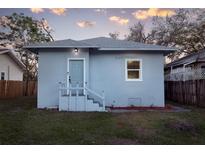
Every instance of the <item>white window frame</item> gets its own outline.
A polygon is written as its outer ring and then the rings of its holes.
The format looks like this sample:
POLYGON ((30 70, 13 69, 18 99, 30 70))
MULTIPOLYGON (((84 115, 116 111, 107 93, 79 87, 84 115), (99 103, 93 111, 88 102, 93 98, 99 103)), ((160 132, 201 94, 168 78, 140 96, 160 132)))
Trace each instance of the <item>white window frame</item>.
POLYGON ((142 59, 138 59, 128 58, 130 59, 125 59, 125 81, 143 81, 142 76, 142 59), (129 61, 139 61, 140 63, 140 69, 127 69, 127 62, 129 61), (139 79, 129 79, 128 76, 128 70, 139 70, 139 79))

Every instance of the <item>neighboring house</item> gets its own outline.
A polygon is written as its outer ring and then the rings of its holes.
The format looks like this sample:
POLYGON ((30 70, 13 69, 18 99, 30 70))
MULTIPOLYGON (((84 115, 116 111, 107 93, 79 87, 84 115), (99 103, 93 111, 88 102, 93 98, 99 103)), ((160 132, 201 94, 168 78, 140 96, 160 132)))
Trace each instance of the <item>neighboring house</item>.
POLYGON ((175 48, 169 48, 161 46, 133 42, 131 41, 119 40, 103 37, 98 37, 79 41, 75 41, 70 39, 39 44, 31 44, 25 47, 31 51, 39 55, 38 86, 38 108, 46 108, 59 107, 59 110, 74 111, 105 111, 105 106, 123 107, 132 106, 151 106, 164 107, 164 56, 176 50, 175 48))
POLYGON ((0 80, 11 80, 22 81, 23 79, 23 73, 25 69, 25 67, 24 65, 16 55, 14 51, 10 50, 11 49, 0 48, 0 80))
POLYGON ((170 63, 165 66, 165 80, 174 80, 172 81, 188 80, 201 79, 205 79, 205 49, 195 53, 194 53, 179 59, 174 61, 170 63))

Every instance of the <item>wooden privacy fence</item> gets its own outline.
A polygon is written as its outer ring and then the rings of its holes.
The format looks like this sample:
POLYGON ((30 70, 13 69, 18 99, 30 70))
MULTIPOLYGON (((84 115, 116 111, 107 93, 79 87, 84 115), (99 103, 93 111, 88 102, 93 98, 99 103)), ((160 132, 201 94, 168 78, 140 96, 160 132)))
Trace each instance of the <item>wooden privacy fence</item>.
POLYGON ((29 81, 28 84, 28 88, 26 88, 26 82, 24 81, 18 81, 4 80, 0 80, 0 98, 14 98, 16 97, 25 96, 26 93, 28 97, 29 96, 36 96, 37 94, 37 82, 35 81, 29 81), (26 91, 27 89, 27 93, 26 91))
POLYGON ((178 81, 165 81, 165 95, 166 99, 172 100, 183 104, 195 105, 203 107, 205 107, 205 79, 201 79, 199 80, 178 81))

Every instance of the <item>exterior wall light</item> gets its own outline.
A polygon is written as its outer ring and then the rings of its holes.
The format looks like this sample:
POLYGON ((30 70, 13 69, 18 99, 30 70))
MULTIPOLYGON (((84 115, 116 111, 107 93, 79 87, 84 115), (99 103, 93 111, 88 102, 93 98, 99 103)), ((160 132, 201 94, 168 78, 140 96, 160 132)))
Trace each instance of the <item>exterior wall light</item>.
POLYGON ((78 55, 79 51, 78 48, 74 48, 74 51, 75 55, 78 55))

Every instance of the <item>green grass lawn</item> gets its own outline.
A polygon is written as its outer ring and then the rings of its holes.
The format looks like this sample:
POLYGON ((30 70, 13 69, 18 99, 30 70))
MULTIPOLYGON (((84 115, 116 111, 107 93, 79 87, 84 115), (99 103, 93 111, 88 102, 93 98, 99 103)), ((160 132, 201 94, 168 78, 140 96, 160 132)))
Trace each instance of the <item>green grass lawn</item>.
POLYGON ((191 112, 172 113, 160 111, 145 111, 129 113, 84 113, 64 112, 41 110, 36 109, 36 98, 24 98, 6 100, 0 100, 0 144, 205 144, 205 109, 202 109, 191 107, 191 112))

